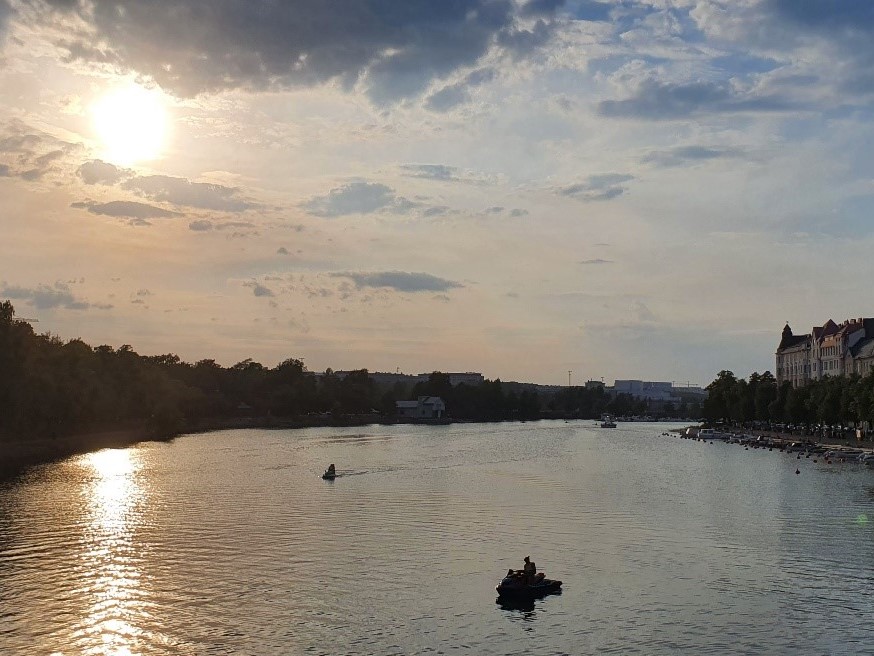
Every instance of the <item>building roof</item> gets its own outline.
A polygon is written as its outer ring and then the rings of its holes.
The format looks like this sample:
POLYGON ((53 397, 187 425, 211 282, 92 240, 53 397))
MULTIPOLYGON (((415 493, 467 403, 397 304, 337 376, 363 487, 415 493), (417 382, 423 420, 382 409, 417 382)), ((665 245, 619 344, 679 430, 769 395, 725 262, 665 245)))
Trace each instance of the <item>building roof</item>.
POLYGON ((782 338, 777 350, 778 352, 786 350, 790 348, 802 345, 806 343, 810 339, 810 335, 805 334, 803 335, 792 335, 791 331, 788 332, 784 330, 782 338))
POLYGON ((870 358, 874 357, 874 337, 868 337, 861 340, 849 350, 854 358, 870 358))

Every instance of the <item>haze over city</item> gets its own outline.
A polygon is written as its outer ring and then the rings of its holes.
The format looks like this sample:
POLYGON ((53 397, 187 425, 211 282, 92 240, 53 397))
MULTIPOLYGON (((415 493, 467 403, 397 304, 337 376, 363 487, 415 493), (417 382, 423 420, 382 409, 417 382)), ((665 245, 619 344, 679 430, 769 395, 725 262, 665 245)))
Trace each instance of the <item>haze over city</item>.
POLYGON ((311 370, 361 368, 386 371, 480 371, 490 378, 559 384, 591 377, 673 380, 706 385, 721 368, 742 375, 771 368, 784 322, 801 333, 827 320, 863 316, 874 271, 871 228, 874 6, 864 2, 769 0, 570 0, 419 2, 244 2, 0 0, 0 294, 40 331, 116 346, 126 343, 142 354, 175 353, 187 361, 212 357, 226 365, 250 357, 271 366, 288 357, 301 358, 311 370))

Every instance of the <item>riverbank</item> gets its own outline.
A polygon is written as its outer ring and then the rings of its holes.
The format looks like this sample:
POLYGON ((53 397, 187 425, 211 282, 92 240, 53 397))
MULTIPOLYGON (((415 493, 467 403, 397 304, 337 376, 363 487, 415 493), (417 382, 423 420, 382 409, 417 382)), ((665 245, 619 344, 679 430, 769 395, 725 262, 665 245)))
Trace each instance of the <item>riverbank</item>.
POLYGON ((348 427, 378 424, 414 423, 421 424, 447 424, 450 420, 400 420, 370 413, 358 415, 311 415, 289 418, 280 418, 269 416, 233 417, 210 418, 186 425, 171 433, 159 435, 144 425, 140 426, 79 433, 63 436, 28 440, 0 439, 0 480, 5 480, 16 476, 30 467, 60 460, 76 455, 93 452, 106 448, 121 448, 148 441, 170 441, 182 435, 234 429, 260 428, 265 429, 297 429, 319 427, 348 427))
MULTIPOLYGON (((769 430, 754 430, 734 426, 723 429, 725 432, 743 434, 756 437, 760 436, 778 445, 789 445, 795 443, 807 444, 813 446, 823 446, 838 450, 851 449, 874 453, 874 443, 870 440, 843 439, 795 434, 769 430)), ((675 429, 671 431, 683 434, 688 430, 692 430, 695 437, 700 426, 691 426, 685 429, 675 429)))
POLYGON ((125 429, 84 433, 61 437, 31 440, 0 440, 0 480, 10 478, 30 467, 40 464, 60 460, 74 455, 96 451, 105 448, 117 448, 129 446, 138 442, 161 439, 166 440, 172 438, 155 438, 144 428, 129 428, 125 429))

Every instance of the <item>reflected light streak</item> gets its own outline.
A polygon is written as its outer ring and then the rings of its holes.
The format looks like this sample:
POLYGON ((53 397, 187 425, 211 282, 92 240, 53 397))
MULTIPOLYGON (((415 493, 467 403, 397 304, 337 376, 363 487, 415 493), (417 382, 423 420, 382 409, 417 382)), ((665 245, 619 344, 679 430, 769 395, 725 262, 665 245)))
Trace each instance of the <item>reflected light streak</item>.
POLYGON ((129 656, 138 652, 136 644, 143 631, 138 625, 147 613, 145 593, 141 584, 140 558, 134 543, 134 532, 139 522, 139 508, 144 496, 136 475, 142 466, 135 449, 107 449, 87 455, 86 462, 93 474, 85 493, 88 500, 88 524, 85 535, 86 543, 83 556, 83 565, 87 587, 85 591, 91 602, 90 608, 73 637, 83 653, 105 656, 129 656))

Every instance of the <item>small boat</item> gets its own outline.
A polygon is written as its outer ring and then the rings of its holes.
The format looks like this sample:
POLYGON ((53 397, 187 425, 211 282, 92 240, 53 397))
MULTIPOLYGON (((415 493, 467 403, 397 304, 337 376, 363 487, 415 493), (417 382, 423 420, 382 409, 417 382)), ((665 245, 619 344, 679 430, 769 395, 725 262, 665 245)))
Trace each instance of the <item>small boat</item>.
POLYGON ((337 476, 334 464, 330 464, 329 467, 322 476, 323 479, 328 480, 334 480, 337 476))
POLYGON ((606 414, 602 416, 601 425, 600 423, 601 428, 616 428, 616 423, 611 415, 606 414))
POLYGON ((561 592, 562 581, 542 578, 533 584, 529 584, 520 576, 505 576, 495 588, 500 598, 528 599, 540 597, 561 592))

